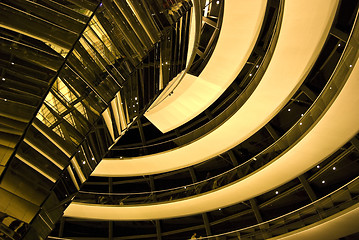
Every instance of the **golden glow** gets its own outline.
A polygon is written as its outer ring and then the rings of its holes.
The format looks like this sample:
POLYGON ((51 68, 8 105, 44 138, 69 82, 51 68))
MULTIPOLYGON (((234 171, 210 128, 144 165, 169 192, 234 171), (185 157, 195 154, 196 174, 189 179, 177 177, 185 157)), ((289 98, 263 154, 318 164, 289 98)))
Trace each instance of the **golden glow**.
MULTIPOLYGON (((92 174, 96 176, 138 176, 176 170, 199 163, 230 149, 242 142, 266 124, 288 101, 304 80, 318 56, 328 36, 331 24, 334 18, 338 4, 338 0, 319 0, 314 2, 308 1, 289 1, 285 3, 283 22, 277 45, 267 70, 255 91, 241 108, 228 120, 216 129, 194 142, 179 148, 156 154, 121 160, 117 159, 103 159, 92 174)), ((158 111, 157 120, 166 126, 170 119, 177 121, 178 114, 186 113, 197 101, 185 93, 192 85, 201 84, 194 81, 187 83, 183 80, 172 96, 167 98, 176 103, 178 107, 170 105, 164 105, 158 111), (180 101, 175 101, 182 96, 186 96, 180 101), (183 84, 187 84, 182 90, 183 84)), ((230 52, 234 44, 230 44, 226 52, 230 52)), ((221 77, 215 75, 216 79, 221 77)))
MULTIPOLYGON (((229 86, 243 67, 251 53, 259 34, 260 28, 264 18, 267 2, 266 0, 248 1, 244 4, 243 1, 227 1, 224 5, 224 16, 219 38, 214 51, 208 63, 203 71, 198 78, 187 74, 179 85, 173 92, 172 96, 163 99, 160 95, 161 103, 155 102, 148 112, 144 114, 160 131, 167 132, 187 122, 202 112, 220 96, 229 86)), ((168 95, 171 90, 164 89, 164 94, 168 95)), ((166 88, 171 88, 170 83, 166 88)), ((192 22, 192 29, 195 27, 192 22)))
POLYGON ((342 90, 331 106, 325 114, 311 130, 295 145, 285 153, 262 168, 256 171, 237 182, 215 191, 176 201, 145 205, 115 206, 109 206, 88 204, 74 203, 69 206, 65 212, 65 216, 70 217, 115 220, 150 220, 186 216, 210 211, 232 205, 253 198, 278 187, 309 170, 351 139, 359 130, 359 107, 359 96, 357 93, 359 89, 359 64, 358 61, 350 76, 342 90), (304 152, 306 157, 302 158, 304 152))

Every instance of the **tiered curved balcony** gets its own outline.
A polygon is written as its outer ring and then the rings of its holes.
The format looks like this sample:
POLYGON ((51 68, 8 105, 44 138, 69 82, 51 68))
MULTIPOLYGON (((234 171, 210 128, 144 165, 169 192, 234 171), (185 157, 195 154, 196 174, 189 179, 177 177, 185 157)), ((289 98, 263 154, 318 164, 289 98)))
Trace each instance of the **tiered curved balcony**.
MULTIPOLYGON (((173 200, 198 194, 213 190, 211 186, 221 187, 239 180, 256 171, 260 168, 282 155, 287 151, 309 131, 315 128, 315 123, 319 121, 323 114, 330 106, 332 101, 341 88, 340 84, 344 84, 343 76, 338 73, 347 69, 341 62, 336 68, 329 65, 319 67, 319 71, 313 71, 318 75, 325 73, 332 76, 324 86, 322 92, 312 104, 308 104, 310 99, 306 99, 301 96, 303 93, 300 89, 294 96, 295 101, 286 107, 266 126, 243 143, 223 154, 204 163, 200 164, 200 166, 178 171, 156 175, 152 177, 156 186, 169 186, 164 182, 169 181, 176 176, 177 181, 181 183, 186 182, 186 178, 191 177, 191 171, 202 177, 215 172, 209 166, 216 166, 217 175, 185 186, 170 186, 169 190, 164 189, 157 191, 150 191, 147 185, 144 190, 145 193, 136 192, 133 195, 124 193, 114 194, 115 202, 121 202, 121 199, 125 199, 122 203, 130 202, 129 204, 148 202, 155 200, 159 201, 173 200), (293 127, 287 122, 287 132, 282 128, 283 135, 276 134, 276 137, 268 137, 270 133, 268 129, 277 122, 289 117, 291 111, 295 112, 295 117, 291 117, 293 127), (220 163, 221 158, 233 163, 229 165, 223 161, 220 163), (238 151, 247 152, 238 157, 238 151), (255 148, 249 144, 255 142, 255 148), (242 161, 239 166, 237 159, 242 161), (237 165, 232 169, 232 164, 237 165), (218 174, 223 169, 225 172, 218 174), (210 168, 213 172, 207 172, 210 168), (303 101, 307 104, 303 106, 303 101), (256 144, 261 141, 261 145, 256 144), (157 195, 154 200, 153 195, 157 195)), ((338 49, 338 45, 333 43, 325 45, 333 47, 332 51, 325 49, 326 54, 329 52, 333 62, 345 59, 352 60, 344 53, 352 50, 349 46, 341 55, 342 50, 338 49)), ((134 185, 128 184, 121 185, 122 191, 130 191, 135 188, 140 191, 139 185, 141 178, 135 178, 131 180, 121 180, 126 183, 132 181, 134 185)), ((84 198, 86 202, 86 193, 78 196, 80 201, 84 198)), ((96 202, 101 194, 94 194, 98 196, 91 200, 96 202)), ((83 187, 91 189, 91 183, 88 183, 83 187)), ((145 178, 142 178, 142 183, 149 180, 145 178)), ((103 193, 102 197, 108 196, 108 193, 103 193)), ((108 183, 106 178, 104 185, 108 183)))
POLYGON ((264 20, 262 30, 259 36, 256 44, 245 66, 236 79, 231 85, 213 105, 194 120, 187 123, 174 131, 164 134, 160 133, 144 116, 138 120, 112 148, 108 155, 109 157, 114 156, 131 157, 151 154, 172 149, 186 144, 195 140, 204 135, 234 114, 250 95, 258 84, 269 63, 276 45, 280 29, 283 12, 278 1, 277 3, 271 2, 268 6, 264 20), (259 55, 258 52, 263 52, 264 56, 259 55), (251 79, 249 75, 256 75, 251 79))
POLYGON ((318 8, 323 16, 318 15, 313 5, 306 12, 312 16, 299 24, 294 16, 297 11, 298 6, 285 3, 284 12, 293 12, 290 16, 288 20, 283 16, 283 22, 275 49, 269 65, 255 90, 251 95, 233 116, 211 131, 207 132, 205 136, 195 140, 181 147, 151 155, 146 155, 127 159, 119 158, 104 158, 96 169, 93 174, 99 176, 103 175, 124 176, 145 175, 171 171, 196 164, 222 153, 227 150, 235 146, 252 135, 262 127, 285 106, 303 82, 310 69, 314 64, 327 37, 336 11, 337 4, 327 5, 326 11, 318 4, 318 8), (292 55, 291 61, 284 61, 287 57, 288 51, 295 48, 298 45, 304 48, 292 55), (292 41, 285 39, 288 35, 297 37, 292 41), (311 17, 317 17, 315 22, 322 23, 313 25, 311 17), (310 29, 313 31, 309 34, 303 34, 310 29), (268 94, 269 91, 275 91, 275 94, 268 94), (299 32, 300 26, 304 32, 299 32), (282 88, 276 88, 279 84, 282 88), (293 68, 293 64, 298 67, 293 68), (285 74, 282 69, 286 69, 285 74))
MULTIPOLYGON (((358 149, 349 141, 329 157, 300 176, 270 191, 245 201, 226 207, 207 212, 210 228, 213 235, 219 234, 220 239, 231 239, 236 236, 246 239, 252 239, 254 236, 259 239, 277 236, 322 220, 341 211, 356 209, 358 204, 358 183, 357 179, 358 163, 358 149), (260 213, 263 223, 257 225, 256 207, 260 213), (262 234, 271 234, 264 238, 262 234), (229 232, 225 234, 224 229, 229 232)), ((206 236, 206 229, 200 213, 184 217, 165 219, 161 219, 161 236, 165 239, 188 239, 195 232, 199 235, 206 236)), ((114 235, 121 239, 156 239, 156 224, 148 220, 140 221, 114 221, 114 235)), ((95 230, 91 231, 84 227, 86 219, 67 217, 63 218, 65 229, 63 237, 67 239, 81 239, 93 236, 94 232, 100 231, 108 228, 108 222, 104 222, 99 218, 90 221, 95 221, 92 226, 95 230)), ((99 238, 105 239, 103 235, 97 234, 99 238)), ((121 205, 116 208, 123 208, 127 205, 121 205)), ((345 235, 334 235, 338 238, 345 235)), ((355 137, 352 142, 359 141, 355 137)))
MULTIPOLYGON (((292 233, 304 234, 315 226, 321 226, 355 213, 357 207, 358 137, 358 113, 355 107, 359 100, 356 96, 358 68, 356 63, 358 56, 357 34, 350 34, 358 7, 356 2, 333 1, 322 4, 320 0, 310 4, 268 0, 265 19, 258 43, 265 39, 266 53, 256 53, 256 46, 248 62, 230 87, 212 106, 213 99, 202 106, 198 105, 194 115, 176 120, 187 124, 164 135, 159 134, 142 117, 150 103, 163 91, 164 99, 158 98, 160 104, 172 100, 182 87, 173 80, 174 91, 168 97, 165 85, 186 67, 185 73, 192 66, 192 74, 200 74, 201 68, 206 70, 216 55, 216 44, 204 48, 200 43, 194 63, 186 66, 188 13, 189 1, 153 1, 151 5, 143 1, 109 1, 98 2, 69 0, 68 5, 84 8, 89 20, 69 51, 62 56, 63 62, 48 87, 50 93, 39 102, 36 118, 30 119, 23 135, 19 132, 19 142, 2 171, 0 194, 7 204, 1 203, 1 210, 7 214, 0 230, 10 239, 45 238, 71 201, 93 201, 97 204, 72 203, 52 235, 51 239, 189 239, 194 232, 209 239, 243 239, 279 237, 291 237, 292 233), (86 182, 95 168, 95 176, 101 169, 96 167, 104 156, 112 148, 107 157, 117 157, 117 171, 102 170, 102 177, 92 177, 86 182), (316 23, 316 29, 304 28, 294 13, 300 9, 316 23), (284 61, 285 52, 292 49, 292 59, 298 59, 296 64, 284 61), (266 112, 258 100, 261 92, 268 102, 266 112), (276 96, 270 102, 269 89, 273 90, 276 96), (208 106, 206 110, 191 121, 186 122, 208 106), (287 74, 288 81, 280 75, 281 70, 287 74), (130 151, 127 139, 136 148, 130 151), (237 128, 241 120, 248 125, 237 128), (132 138, 137 130, 139 134, 138 140, 132 138), (205 143, 212 137, 214 145, 205 143), (189 154, 190 147, 199 149, 189 154), (288 35, 299 42, 290 42, 288 35), (226 126, 228 134, 221 132, 226 126), (94 191, 90 198, 87 192, 94 191), (149 137, 155 131, 155 138, 149 137), (162 143, 163 139, 172 141, 162 143)), ((221 21, 204 17, 204 36, 214 30, 208 42, 216 42, 221 21)), ((221 1, 203 1, 204 8, 219 5, 216 11, 227 5, 221 1)), ((333 235, 340 237, 356 232, 353 228, 333 235)), ((37 8, 25 8, 24 14, 32 13, 37 8)), ((220 12, 212 11, 210 16, 220 16, 220 12)), ((59 46, 51 44, 51 48, 58 52, 59 46)), ((48 1, 54 6, 64 5, 65 1, 60 4, 48 1)), ((60 10, 64 12, 69 10, 66 4, 60 10)), ((37 12, 46 15, 46 10, 37 12)))
MULTIPOLYGON (((96 219, 119 220, 140 220, 144 221, 154 219, 161 219, 161 223, 172 220, 165 220, 165 218, 174 218, 174 217, 190 215, 193 217, 194 215, 215 209, 218 209, 218 205, 220 209, 216 211, 221 211, 227 206, 233 206, 236 204, 233 202, 228 202, 227 199, 231 198, 234 192, 239 192, 245 196, 243 199, 237 198, 236 201, 246 201, 250 199, 250 202, 254 202, 252 197, 259 198, 261 193, 266 192, 272 188, 280 186, 281 184, 285 184, 288 180, 292 179, 294 175, 297 176, 303 173, 311 167, 315 165, 324 160, 326 156, 330 155, 333 150, 339 148, 357 132, 357 128, 354 123, 354 122, 358 120, 355 116, 359 114, 357 112, 353 112, 353 115, 349 114, 346 118, 343 114, 342 116, 347 119, 352 119, 348 121, 353 123, 354 125, 348 125, 337 123, 330 126, 330 122, 336 114, 336 111, 343 108, 345 105, 347 109, 356 105, 355 101, 356 101, 353 97, 353 93, 349 89, 353 88, 354 89, 358 87, 349 83, 354 82, 355 76, 355 68, 352 74, 349 79, 341 93, 336 99, 336 101, 330 102, 336 97, 332 98, 335 94, 327 98, 331 101, 323 101, 332 106, 324 111, 323 105, 322 98, 317 99, 316 103, 319 110, 313 110, 316 108, 315 104, 302 116, 299 120, 296 126, 301 130, 297 132, 297 136, 300 136, 300 139, 287 138, 285 142, 290 149, 282 152, 283 148, 278 148, 279 153, 275 153, 279 156, 275 162, 279 163, 282 159, 282 161, 288 163, 291 158, 290 164, 294 164, 298 167, 301 164, 295 164, 299 162, 298 152, 304 151, 306 149, 310 149, 316 141, 315 139, 315 135, 323 134, 323 136, 318 136, 318 143, 322 137, 323 138, 325 132, 329 130, 344 131, 347 126, 350 130, 346 131, 347 135, 343 132, 342 137, 331 142, 332 143, 337 142, 329 147, 328 147, 327 151, 319 151, 314 154, 314 151, 311 151, 312 155, 307 160, 308 165, 304 168, 300 169, 295 169, 296 173, 295 175, 292 170, 290 174, 286 174, 287 169, 283 168, 283 169, 279 175, 284 175, 282 180, 292 174, 291 176, 282 182, 276 184, 271 181, 266 180, 272 183, 268 183, 269 188, 267 189, 261 188, 260 184, 261 185, 267 185, 265 178, 266 179, 273 179, 268 176, 276 177, 272 176, 278 174, 277 170, 279 165, 275 164, 277 166, 270 169, 270 163, 264 167, 261 167, 266 164, 264 159, 269 160, 265 158, 257 158, 257 156, 253 156, 256 158, 249 161, 255 164, 258 163, 257 168, 263 168, 259 171, 269 171, 268 175, 262 173, 258 175, 261 180, 258 180, 257 185, 253 184, 254 180, 249 184, 247 186, 248 190, 244 191, 243 192, 244 188, 237 189, 238 191, 235 190, 234 187, 237 183, 230 184, 230 186, 221 188, 221 186, 215 190, 210 189, 210 193, 206 194, 202 194, 198 195, 198 189, 193 188, 191 192, 191 185, 187 186, 185 185, 181 186, 181 192, 195 193, 196 197, 191 197, 191 195, 184 194, 179 197, 184 197, 184 199, 180 199, 176 201, 171 201, 175 199, 170 195, 170 194, 166 196, 166 201, 170 200, 169 202, 165 202, 161 204, 149 204, 148 202, 152 202, 157 200, 157 196, 160 200, 161 191, 155 192, 157 191, 152 190, 150 196, 146 196, 142 199, 147 199, 146 202, 136 202, 142 204, 138 206, 132 204, 130 200, 126 203, 129 195, 134 195, 139 194, 137 191, 133 194, 116 194, 106 193, 105 195, 111 196, 110 200, 102 198, 93 198, 97 200, 96 201, 100 200, 102 204, 110 204, 111 206, 100 206, 100 207, 85 205, 81 205, 85 207, 76 215, 70 215, 74 212, 68 214, 69 217, 74 216, 82 218, 91 218, 90 214, 86 214, 87 212, 94 214, 96 219), (210 200, 206 199, 209 201, 204 200, 204 196, 208 196, 217 193, 222 192, 216 197, 212 197, 212 202, 218 202, 209 206, 210 200), (310 118, 311 120, 305 123, 305 118, 309 119, 310 114, 315 112, 317 113, 312 115, 314 116, 316 115, 320 118, 316 119, 310 118), (121 198, 122 202, 116 199, 115 195, 126 196, 121 198), (227 201, 227 203, 223 205, 219 204, 218 201, 223 203, 223 202, 227 201), (289 143, 295 143, 297 144, 291 147, 289 143), (249 193, 253 191, 253 185, 256 193, 249 193), (303 129, 308 129, 311 130, 307 132, 303 129), (354 101, 351 106, 350 103, 352 100, 354 101), (341 128, 335 128, 339 126, 344 126, 341 128), (180 201, 184 203, 181 207, 180 201), (227 193, 228 194, 224 193, 227 188, 227 193), (114 203, 118 206, 112 206, 114 203), (196 209, 191 212, 192 211, 188 209, 196 209), (322 127, 322 131, 318 130, 322 127), (323 110, 325 114, 322 115, 323 110), (296 155, 298 157, 292 157, 296 155), (313 112, 310 113, 311 109, 313 112), (194 203, 197 201, 198 204, 194 203), (298 126, 303 126, 302 128, 298 126), (162 209, 160 208, 166 206, 162 209), (225 201, 221 200, 225 199, 225 201), (86 211, 90 209, 90 211, 86 211), (102 212, 102 216, 100 212, 102 212), (346 99, 345 94, 347 97, 346 99), (86 209, 85 211, 82 210, 86 209)), ((206 223, 202 224, 199 228, 191 227, 187 227, 189 228, 179 230, 179 229, 167 232, 166 231, 158 233, 158 229, 165 224, 159 224, 157 220, 155 224, 153 223, 152 225, 157 225, 152 227, 152 234, 148 234, 140 235, 137 233, 132 236, 125 236, 121 239, 127 239, 129 238, 134 239, 139 238, 143 239, 148 238, 156 238, 168 236, 172 234, 183 232, 187 232, 187 239, 190 236, 187 231, 194 231, 197 229, 202 229, 203 235, 208 234, 208 225, 212 226, 213 224, 208 224, 208 218, 206 223), (157 229, 157 234, 155 233, 157 229)), ((342 71, 342 75, 346 75, 349 68, 349 70, 355 66, 354 62, 356 61, 357 57, 354 53, 351 58, 343 57, 335 70, 336 74, 333 74, 333 78, 329 78, 332 80, 336 76, 339 82, 343 83, 342 80, 342 76, 335 75, 342 71), (349 61, 345 64, 344 63, 345 61, 349 61)), ((327 84, 322 96, 326 95, 325 92, 333 94, 334 85, 330 85, 334 82, 329 81, 327 84)), ((237 182, 239 183, 247 181, 255 175, 255 171, 254 174, 251 174, 247 177, 237 182)), ((295 110, 295 104, 291 107, 286 107, 282 114, 289 109, 295 110)), ((149 225, 146 226, 146 222, 140 222, 144 224, 144 231, 149 231, 149 225)), ((212 180, 209 180, 210 184, 207 185, 214 187, 213 186, 216 178, 212 178, 212 180)), ((171 239, 184 238, 184 234, 180 236, 171 236, 170 240, 171 239)), ((153 180, 156 176, 152 176, 152 180, 149 180, 151 187, 155 186, 153 180)), ((335 46, 341 46, 344 42, 335 42, 335 46)), ((260 229, 260 235, 264 234, 263 233, 263 227, 256 227, 260 229)), ((302 103, 306 102, 299 98, 294 98, 298 102, 302 101, 302 103)), ((235 171, 232 175, 232 177, 238 175, 239 171, 235 171)), ((301 179, 302 185, 305 185, 305 182, 302 177, 298 177, 301 179)), ((286 126, 295 132, 295 127, 291 128, 293 126, 286 126)), ((115 225, 121 226, 121 222, 114 222, 115 225)), ((248 230, 252 235, 253 236, 252 232, 256 232, 252 229, 248 230)), ((283 147, 283 142, 279 144, 280 141, 278 141, 278 146, 282 145, 283 147)), ((204 215, 207 214, 202 215, 203 221, 206 222, 204 215)), ((182 221, 186 221, 183 220, 191 217, 183 217, 182 221)), ((309 198, 314 197, 309 193, 308 192, 309 198)), ((258 221, 258 215, 253 220, 258 221)), ((336 138, 342 134, 335 134, 336 138)), ((124 180, 124 182, 128 181, 129 182, 133 180, 129 179, 128 180, 124 180)), ((297 109, 295 111, 297 115, 299 115, 297 109)), ((309 192, 308 187, 306 187, 306 191, 309 192)), ((73 221, 72 219, 69 219, 69 223, 73 221)), ((246 233, 247 228, 242 231, 246 233)), ((354 172, 354 178, 357 176, 354 172)), ((256 211, 251 209, 252 213, 256 211)), ((341 87, 337 88, 338 92, 341 87)), ((326 167, 327 171, 330 167, 326 167)), ((217 178, 217 185, 219 181, 220 182, 217 178)), ((353 205, 356 204, 354 200, 353 205)), ((129 225, 124 224, 125 227, 129 225)), ((172 175, 170 173, 166 175, 172 175)), ((135 178, 133 182, 136 182, 135 178)), ((172 188, 171 191, 175 191, 172 188)), ((74 223, 76 224, 80 224, 82 223, 74 223)), ((230 237, 228 234, 228 240, 230 237)), ((326 138, 328 135, 326 133, 326 138)), ((69 208, 69 213, 71 208, 69 208)), ((353 141, 355 141, 356 137, 353 141)))
MULTIPOLYGON (((256 176, 263 180, 263 176, 279 174, 282 177, 276 177, 277 182, 273 180, 264 182, 258 180, 256 190, 251 191, 252 196, 270 190, 270 187, 277 186, 288 180, 293 176, 298 176, 307 169, 321 161, 326 156, 331 153, 321 150, 316 152, 312 150, 312 155, 308 160, 297 163, 300 152, 308 152, 312 145, 320 146, 320 140, 323 135, 327 140, 326 145, 331 145, 330 150, 338 148, 359 130, 356 123, 358 112, 354 110, 343 115, 343 119, 350 119, 349 122, 341 122, 338 119, 335 123, 329 124, 327 119, 332 119, 331 115, 337 115, 336 111, 341 111, 345 108, 354 108, 356 103, 350 92, 346 94, 347 87, 356 89, 355 81, 356 77, 355 67, 351 76, 350 70, 355 64, 358 52, 354 49, 352 44, 357 40, 350 38, 337 65, 322 93, 310 108, 303 115, 288 132, 263 151, 252 157, 242 164, 232 170, 226 172, 217 177, 213 177, 206 181, 188 186, 184 186, 166 191, 145 193, 143 194, 138 193, 131 195, 122 195, 114 201, 117 202, 127 203, 131 204, 132 197, 141 203, 150 199, 157 201, 169 200, 167 199, 175 200, 175 197, 187 197, 199 194, 208 186, 213 186, 209 190, 231 183, 235 183, 228 188, 235 192, 240 191, 235 187, 243 184, 247 181, 251 181, 251 187, 256 186, 256 176), (337 125, 342 125, 341 135, 332 140, 328 139, 328 130, 334 130, 341 127, 337 125), (296 164, 296 169, 287 173, 283 172, 287 164, 296 164), (347 84, 342 91, 339 90, 343 84, 347 84), (313 131, 316 132, 314 137, 311 137, 313 131), (345 83, 345 77, 349 77, 347 82, 345 83), (350 130, 345 131, 348 126, 350 130), (340 92, 339 97, 335 97, 340 92)), ((194 203, 185 203, 195 207, 197 212, 206 211, 227 206, 243 199, 235 197, 226 196, 225 201, 216 200, 216 205, 211 205, 205 198, 216 193, 216 192, 202 196, 196 197, 208 204, 202 205, 202 208, 194 203)), ((151 208, 155 211, 148 215, 153 216, 155 212, 164 212, 163 218, 177 216, 171 215, 170 210, 164 211, 158 203, 156 206, 151 208)), ((174 203, 168 203, 176 208, 174 215, 180 212, 185 215, 197 213, 195 212, 186 212, 186 208, 178 202, 178 206, 174 203)), ((134 212, 128 211, 127 216, 136 216, 136 211, 142 214, 146 211, 140 208, 132 208, 134 212)), ((126 213, 121 213, 121 207, 116 214, 113 209, 114 214, 126 218, 126 213)), ((224 195, 225 187, 222 191, 217 191, 217 198, 224 195)), ((72 209, 76 209, 76 205, 72 204, 66 211, 70 213, 72 209)), ((82 210, 76 217, 83 215, 83 212, 94 212, 82 210)), ((241 190, 249 193, 248 189, 239 187, 241 190)), ((351 36, 356 36, 354 31, 351 36)), ((211 199, 215 198, 213 195, 211 199)))

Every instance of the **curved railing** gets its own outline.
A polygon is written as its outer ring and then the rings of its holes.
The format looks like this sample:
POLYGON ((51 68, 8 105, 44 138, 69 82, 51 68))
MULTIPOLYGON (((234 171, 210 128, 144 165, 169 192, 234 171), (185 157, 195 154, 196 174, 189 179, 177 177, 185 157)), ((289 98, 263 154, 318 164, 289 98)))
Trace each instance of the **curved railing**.
MULTIPOLYGON (((202 239, 227 239, 226 237, 235 237, 239 235, 245 239, 260 239, 277 236, 288 232, 288 229, 295 230, 319 221, 334 215, 359 203, 359 177, 357 176, 346 181, 346 184, 336 187, 327 194, 319 199, 308 204, 299 206, 294 210, 258 224, 256 224, 219 234, 203 237, 202 239), (299 222, 302 224, 297 224, 299 222)), ((198 230, 197 226, 193 226, 192 228, 179 229, 166 232, 162 232, 162 236, 166 236, 169 238, 173 235, 183 233, 190 231, 189 237, 193 234, 193 231, 198 230)), ((131 239, 147 239, 153 237, 153 233, 148 235, 131 236, 131 239)), ((49 237, 49 239, 72 239, 72 237, 66 238, 49 237)), ((227 222, 232 216, 225 216, 227 222)))
POLYGON ((299 220, 307 226, 334 215, 358 203, 359 203, 359 177, 356 178, 329 194, 305 206, 293 211, 276 218, 254 225, 229 232, 205 237, 201 239, 223 239, 220 237, 235 237, 239 235, 246 239, 265 239, 266 234, 271 234, 272 237, 280 235, 289 232, 286 230, 291 229, 291 232, 304 226, 296 224, 299 220), (349 201, 342 200, 345 195, 351 195, 351 200, 349 201), (329 208, 325 206, 331 206, 329 208))
MULTIPOLYGON (((189 131, 182 136, 156 143, 150 143, 144 146, 125 147, 115 146, 112 149, 112 155, 121 156, 138 156, 145 152, 147 154, 153 154, 159 151, 164 151, 188 144, 203 136, 218 127, 232 116, 246 101, 252 94, 259 83, 267 68, 273 55, 280 31, 281 24, 283 16, 283 9, 284 1, 281 1, 277 3, 278 5, 278 13, 276 17, 276 21, 273 25, 273 33, 269 44, 263 57, 258 56, 254 58, 257 54, 253 52, 249 58, 250 59, 257 59, 252 63, 247 63, 248 66, 244 67, 238 76, 245 76, 243 80, 238 84, 241 92, 239 93, 235 90, 230 93, 226 92, 218 99, 225 99, 224 103, 223 101, 216 102, 209 108, 214 109, 213 113, 213 119, 201 125, 194 129, 191 127, 189 131)), ((265 34, 258 39, 256 46, 258 43, 265 34)), ((187 124, 192 126, 192 123, 187 124)))
POLYGON ((77 201, 81 201, 93 203, 110 204, 140 204, 153 202, 170 201, 176 199, 186 198, 192 196, 217 189, 231 183, 238 181, 245 176, 254 172, 258 171, 266 165, 274 161, 293 146, 310 131, 321 118, 329 108, 344 85, 350 74, 353 65, 359 55, 359 50, 356 46, 359 39, 359 33, 358 22, 356 21, 347 43, 338 63, 325 87, 313 104, 291 128, 281 137, 274 143, 245 162, 225 172, 211 178, 181 187, 149 192, 121 193, 100 193, 80 191, 77 201))

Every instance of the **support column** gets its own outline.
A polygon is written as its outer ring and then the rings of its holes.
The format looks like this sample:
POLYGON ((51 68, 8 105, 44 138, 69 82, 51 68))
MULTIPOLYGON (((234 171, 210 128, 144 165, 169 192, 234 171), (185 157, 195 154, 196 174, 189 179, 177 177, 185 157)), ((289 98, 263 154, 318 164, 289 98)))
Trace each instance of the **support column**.
MULTIPOLYGON (((251 207, 254 213, 256 219, 258 223, 262 223, 263 221, 263 219, 261 215, 257 204, 255 199, 254 198, 249 200, 251 207)), ((262 233, 264 239, 270 238, 271 236, 270 232, 269 231, 269 225, 267 224, 261 224, 259 228, 261 229, 262 233)))
POLYGON ((192 180, 193 183, 197 182, 197 178, 193 167, 189 167, 189 170, 192 180))
POLYGON ((108 239, 111 240, 113 239, 113 221, 109 221, 108 224, 108 231, 109 229, 108 234, 108 239))
POLYGON ((279 136, 277 132, 270 123, 269 123, 265 125, 265 127, 268 132, 275 141, 279 139, 279 136))
POLYGON ((162 240, 162 238, 161 225, 159 220, 155 220, 156 228, 156 230, 157 240, 162 240))
MULTIPOLYGON (((150 187, 151 191, 155 191, 155 187, 153 174, 152 176, 151 174, 149 177, 150 183, 150 187)), ((155 203, 157 199, 155 194, 152 194, 152 199, 155 203)))
MULTIPOLYGON (((202 218, 204 223, 206 234, 207 236, 211 236, 212 235, 211 231, 208 217, 207 213, 202 213, 202 218)), ((211 237, 210 239, 212 239, 211 237)))
POLYGON ((315 101, 315 100, 317 97, 317 95, 310 89, 304 84, 299 88, 304 92, 304 93, 311 101, 315 101))
POLYGON ((305 175, 300 175, 298 178, 303 186, 311 201, 313 202, 313 201, 317 200, 317 197, 313 190, 304 176, 305 175))
MULTIPOLYGON (((317 199, 317 197, 315 193, 309 184, 309 183, 305 177, 304 175, 300 175, 298 178, 300 181, 305 190, 309 197, 312 202, 316 201, 317 199)), ((323 219, 323 210, 321 206, 316 204, 315 203, 316 210, 320 219, 323 219)))
POLYGON ((230 150, 227 152, 231 161, 233 165, 234 167, 235 165, 235 167, 239 165, 237 159, 232 150, 230 150))

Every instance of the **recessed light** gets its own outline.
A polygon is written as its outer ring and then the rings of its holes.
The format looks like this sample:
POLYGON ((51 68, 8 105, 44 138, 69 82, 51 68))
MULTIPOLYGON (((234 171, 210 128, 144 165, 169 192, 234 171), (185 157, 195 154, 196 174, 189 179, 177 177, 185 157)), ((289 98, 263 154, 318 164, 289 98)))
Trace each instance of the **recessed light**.
POLYGON ((326 183, 325 182, 325 180, 322 180, 322 184, 326 183))

